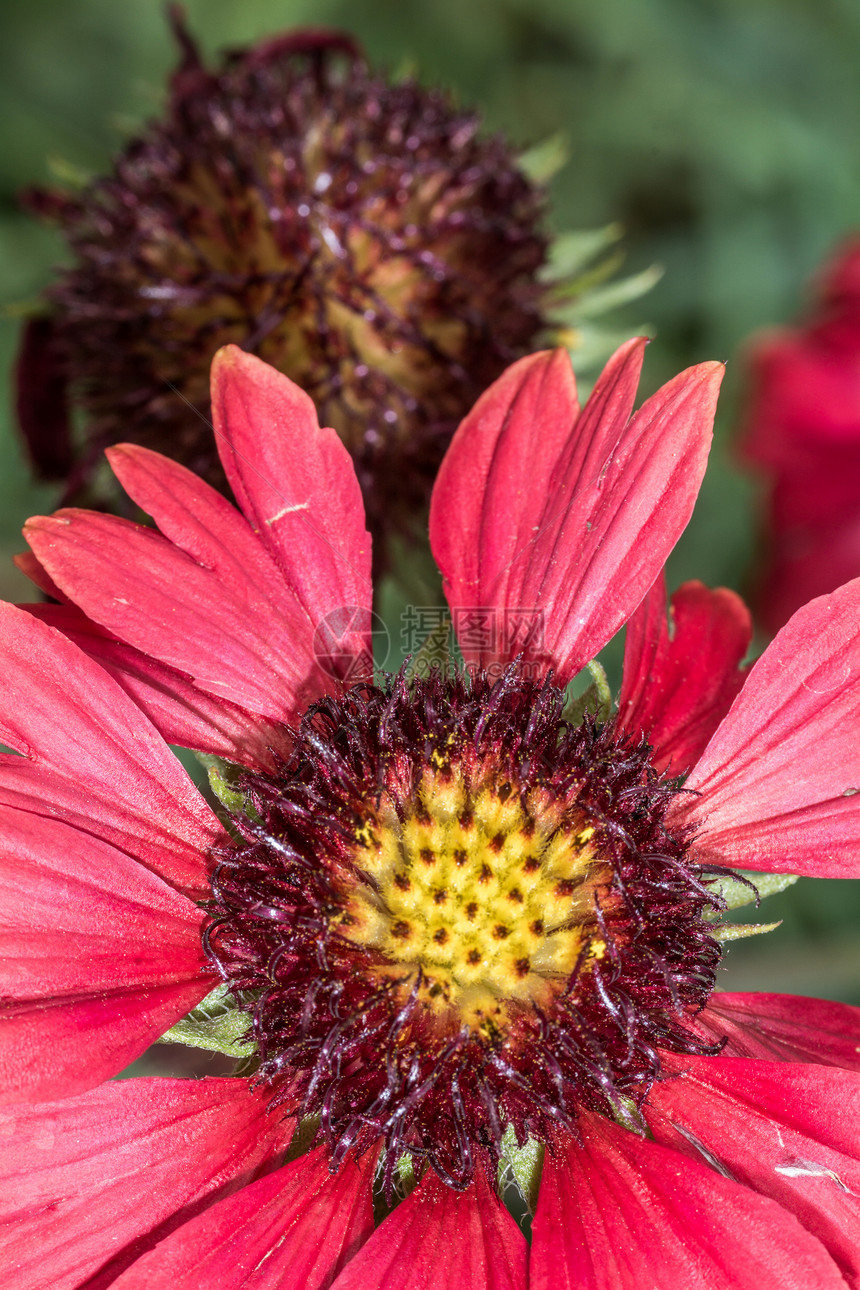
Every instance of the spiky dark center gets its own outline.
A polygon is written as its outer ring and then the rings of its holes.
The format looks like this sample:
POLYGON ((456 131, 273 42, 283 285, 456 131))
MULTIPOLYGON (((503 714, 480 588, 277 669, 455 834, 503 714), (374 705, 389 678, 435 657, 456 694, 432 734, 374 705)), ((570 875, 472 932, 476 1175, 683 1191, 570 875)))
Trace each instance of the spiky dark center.
POLYGON ((392 85, 332 43, 309 46, 297 38, 270 42, 227 59, 218 73, 204 70, 188 37, 186 63, 174 79, 168 111, 118 156, 113 172, 78 194, 30 193, 30 205, 62 226, 75 258, 48 293, 54 311, 52 344, 91 420, 90 470, 98 469, 105 443, 132 439, 176 457, 221 487, 225 484, 208 428, 210 360, 218 346, 231 341, 259 355, 301 385, 317 403, 322 421, 338 430, 353 454, 374 527, 407 525, 426 498, 447 441, 475 399, 513 360, 530 350, 543 326, 541 285, 536 277, 548 245, 539 225, 543 201, 502 139, 481 137, 477 115, 457 110, 446 96, 407 79, 392 85))
POLYGON ((678 787, 651 768, 647 745, 619 735, 612 723, 570 726, 561 718, 565 695, 549 681, 538 685, 513 666, 495 685, 486 676, 390 680, 381 686, 361 685, 313 705, 300 726, 293 758, 278 775, 244 778, 250 813, 233 821, 242 840, 218 857, 209 943, 222 973, 251 1009, 263 1080, 272 1082, 274 1100, 298 1115, 317 1114, 335 1164, 350 1150, 383 1139, 389 1172, 405 1151, 427 1159, 449 1183, 466 1185, 482 1152, 495 1156, 506 1123, 519 1137, 549 1138, 555 1124, 572 1124, 583 1106, 611 1115, 642 1099, 661 1071, 657 1050, 706 1051, 686 1024, 711 994, 719 951, 706 915, 719 905, 688 853, 689 835, 666 824, 666 812, 678 787))

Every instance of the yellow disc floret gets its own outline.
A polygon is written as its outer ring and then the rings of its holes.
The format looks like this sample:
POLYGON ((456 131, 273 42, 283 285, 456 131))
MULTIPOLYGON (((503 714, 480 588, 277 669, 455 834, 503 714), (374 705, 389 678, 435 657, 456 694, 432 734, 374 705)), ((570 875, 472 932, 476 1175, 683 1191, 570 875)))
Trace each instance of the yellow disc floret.
POLYGON ((510 783, 480 777, 475 783, 466 766, 439 764, 426 768, 406 809, 383 799, 356 831, 355 866, 363 880, 354 887, 340 921, 340 931, 354 943, 379 951, 386 961, 382 969, 412 989, 418 980, 422 994, 440 1012, 456 1009, 461 1023, 488 1034, 497 1029, 513 1000, 544 1006, 566 985, 577 964, 600 945, 594 934, 594 882, 598 869, 593 842, 594 830, 575 810, 564 809, 539 787, 524 793, 510 783))

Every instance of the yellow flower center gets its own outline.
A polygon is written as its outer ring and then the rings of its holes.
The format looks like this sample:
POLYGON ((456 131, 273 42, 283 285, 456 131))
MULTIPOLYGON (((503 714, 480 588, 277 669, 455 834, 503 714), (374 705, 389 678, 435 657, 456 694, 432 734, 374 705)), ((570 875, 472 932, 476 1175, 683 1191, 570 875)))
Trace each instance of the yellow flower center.
POLYGON ((460 1023, 487 1034, 495 1033, 516 1001, 545 1007, 567 984, 578 963, 603 956, 605 949, 594 922, 594 887, 603 870, 594 848, 594 830, 575 809, 565 808, 539 787, 524 794, 507 782, 475 781, 465 768, 443 764, 426 770, 407 810, 397 811, 392 800, 384 798, 357 831, 354 862, 364 880, 354 886, 339 921, 339 931, 355 944, 379 951, 387 963, 379 970, 400 980, 407 994, 419 979, 422 996, 441 1014, 456 1009, 460 1023))

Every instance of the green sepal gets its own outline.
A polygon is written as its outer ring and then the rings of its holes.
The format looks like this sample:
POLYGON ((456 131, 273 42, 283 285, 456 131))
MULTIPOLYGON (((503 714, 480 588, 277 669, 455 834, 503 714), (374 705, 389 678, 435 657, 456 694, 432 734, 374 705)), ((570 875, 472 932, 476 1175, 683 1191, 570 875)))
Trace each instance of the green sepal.
POLYGON ((721 942, 729 942, 771 932, 781 926, 782 920, 766 924, 740 924, 724 923, 717 926, 710 934, 717 940, 721 942))
POLYGON ((756 902, 757 898, 762 898, 779 893, 798 881, 798 875, 757 873, 753 871, 739 871, 740 878, 729 875, 708 882, 708 889, 724 901, 726 909, 735 909, 756 902), (750 889, 749 882, 753 885, 755 890, 750 889))
POLYGON ((226 985, 221 985, 211 992, 196 1008, 167 1031, 158 1042, 165 1043, 175 1043, 221 1053, 231 1057, 246 1058, 253 1054, 254 1043, 244 1037, 250 1025, 250 1018, 247 1013, 237 1008, 235 1002, 226 985))
POLYGON ((93 172, 57 154, 52 154, 47 157, 47 166, 52 178, 67 187, 77 190, 82 190, 90 184, 94 177, 93 172))
POLYGON ((558 132, 525 150, 518 158, 518 167, 534 184, 541 185, 548 183, 567 163, 570 157, 570 145, 567 137, 563 132, 558 132))
POLYGON ((398 1197, 404 1199, 414 1190, 418 1183, 418 1179, 415 1172, 413 1156, 407 1153, 400 1157, 395 1168, 395 1185, 398 1197))
POLYGON ((642 1137, 651 1137, 650 1132, 639 1107, 633 1099, 616 1093, 614 1102, 613 1113, 615 1121, 623 1127, 642 1137))
POLYGON ((581 280, 576 280, 564 286, 550 306, 553 323, 575 327, 584 320, 601 316, 609 311, 637 300, 651 290, 665 273, 662 266, 655 264, 636 274, 584 290, 581 280), (563 303, 565 295, 573 297, 568 304, 563 303))
POLYGON ((619 223, 613 223, 597 229, 569 230, 555 237, 550 245, 548 261, 539 272, 540 277, 549 287, 557 286, 565 292, 570 279, 578 279, 590 263, 602 252, 614 246, 621 238, 623 230, 619 223))
POLYGON ((587 669, 592 677, 592 682, 582 694, 569 700, 565 707, 563 714, 564 719, 574 726, 580 725, 587 714, 593 715, 601 722, 606 721, 611 713, 612 697, 605 670, 599 662, 594 660, 587 664, 587 669))
MULTIPOLYGON (((656 265, 624 278, 614 278, 624 260, 624 251, 618 244, 624 232, 621 224, 613 223, 601 228, 569 231, 558 236, 551 243, 548 260, 540 274, 544 287, 549 336, 553 343, 567 348, 578 378, 602 366, 618 346, 632 335, 651 335, 652 328, 646 323, 619 329, 603 316, 639 298, 651 289, 662 275, 662 269, 656 265)), ((583 398, 589 393, 587 383, 581 390, 583 398)))
POLYGON ((452 632, 451 616, 446 615, 444 619, 428 633, 420 648, 411 656, 407 668, 407 676, 411 678, 416 676, 423 679, 428 677, 435 669, 446 675, 450 667, 450 651, 452 632))
POLYGON ((289 1163, 304 1155, 309 1151, 317 1136, 319 1129, 320 1119, 319 1115, 311 1115, 300 1120, 291 1139, 283 1163, 289 1163))
POLYGON ((412 1155, 407 1153, 399 1157, 394 1168, 392 1180, 393 1192, 390 1196, 386 1195, 383 1185, 383 1173, 385 1157, 383 1153, 378 1160, 373 1183, 373 1196, 374 1218, 377 1226, 387 1217, 408 1197, 418 1184, 419 1179, 416 1173, 412 1155))
POLYGON ((195 751, 195 756, 207 772, 210 788, 220 802, 233 814, 246 814, 246 796, 234 786, 243 769, 220 757, 195 751))
POLYGON ((498 1178, 500 1187, 504 1187, 504 1174, 509 1171, 515 1180, 530 1214, 535 1215, 545 1150, 543 1143, 530 1139, 521 1147, 517 1145, 516 1136, 510 1124, 504 1134, 500 1143, 501 1153, 498 1178))

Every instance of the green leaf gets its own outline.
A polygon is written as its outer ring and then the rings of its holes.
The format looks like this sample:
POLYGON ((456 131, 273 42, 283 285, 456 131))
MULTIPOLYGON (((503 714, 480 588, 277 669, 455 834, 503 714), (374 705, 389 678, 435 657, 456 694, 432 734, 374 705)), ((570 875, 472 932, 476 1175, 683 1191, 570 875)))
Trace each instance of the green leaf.
POLYGON ((445 674, 450 666, 450 650, 452 627, 450 616, 446 614, 443 620, 430 630, 421 646, 410 660, 407 673, 409 677, 417 676, 423 678, 427 678, 435 668, 445 674))
POLYGON ((586 714, 592 714, 600 721, 607 720, 611 710, 612 696, 605 670, 599 662, 594 660, 587 665, 587 669, 593 678, 592 682, 582 694, 569 700, 564 710, 564 719, 574 726, 580 725, 586 714))
POLYGON ((540 272, 541 279, 549 284, 574 277, 582 272, 598 255, 618 242, 623 232, 621 224, 613 223, 597 229, 567 231, 556 237, 551 243, 548 262, 540 272))
POLYGON ((195 751, 196 759, 206 768, 210 787, 217 798, 228 810, 235 814, 246 813, 246 800, 244 794, 233 786, 243 769, 220 757, 195 751))
POLYGON ((750 871, 738 871, 739 877, 728 875, 709 882, 707 887, 723 900, 727 909, 735 909, 756 902, 756 891, 760 899, 783 891, 798 881, 798 875, 757 873, 750 871), (750 882, 756 890, 750 890, 750 882))
POLYGON ((581 290, 578 283, 574 282, 564 287, 557 298, 558 303, 552 302, 550 308, 553 321, 575 326, 579 321, 598 316, 638 299, 652 289, 665 273, 662 266, 655 264, 640 272, 591 290, 581 290), (561 300, 566 294, 575 297, 566 306, 561 300))
POLYGON ((542 185, 552 179, 567 163, 570 157, 570 146, 565 133, 560 132, 550 136, 521 153, 518 159, 519 167, 534 184, 542 185))
POLYGON ((499 1178, 501 1184, 503 1175, 508 1169, 513 1176, 532 1216, 536 1209, 544 1155, 544 1145, 530 1138, 521 1148, 517 1144, 513 1127, 509 1125, 501 1141, 501 1156, 499 1178))
POLYGON ((160 1043, 176 1043, 222 1053, 230 1057, 245 1058, 253 1054, 254 1046, 252 1041, 244 1037, 250 1025, 250 1018, 247 1013, 237 1008, 235 1002, 226 985, 221 985, 209 994, 193 1011, 176 1023, 159 1039, 160 1043))

